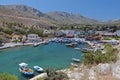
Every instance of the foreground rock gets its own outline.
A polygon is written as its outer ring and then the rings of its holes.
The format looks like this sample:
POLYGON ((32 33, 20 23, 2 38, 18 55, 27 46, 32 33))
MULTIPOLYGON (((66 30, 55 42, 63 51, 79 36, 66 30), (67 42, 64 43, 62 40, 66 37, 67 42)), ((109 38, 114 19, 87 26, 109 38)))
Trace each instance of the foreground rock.
POLYGON ((106 63, 104 64, 99 64, 97 67, 98 73, 103 75, 111 73, 110 72, 110 68, 111 70, 110 64, 106 63))
POLYGON ((112 75, 118 79, 119 80, 120 80, 120 60, 116 62, 117 63, 113 65, 112 70, 112 75))

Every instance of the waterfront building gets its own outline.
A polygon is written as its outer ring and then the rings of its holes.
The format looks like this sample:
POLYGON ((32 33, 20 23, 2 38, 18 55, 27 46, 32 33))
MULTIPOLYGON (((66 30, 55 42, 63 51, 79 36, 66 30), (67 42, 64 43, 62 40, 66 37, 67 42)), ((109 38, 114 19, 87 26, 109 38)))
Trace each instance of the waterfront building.
POLYGON ((27 37, 28 42, 31 43, 37 43, 41 41, 42 41, 40 37, 39 38, 38 34, 29 34, 27 37))
POLYGON ((16 41, 14 40, 20 41, 20 35, 13 34, 15 35, 12 36, 12 40, 10 41, 16 41))

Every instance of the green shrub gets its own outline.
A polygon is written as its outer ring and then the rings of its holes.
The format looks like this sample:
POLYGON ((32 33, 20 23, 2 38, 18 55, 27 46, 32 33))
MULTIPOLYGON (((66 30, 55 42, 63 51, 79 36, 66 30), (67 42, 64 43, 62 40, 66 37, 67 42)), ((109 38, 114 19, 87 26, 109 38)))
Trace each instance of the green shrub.
POLYGON ((116 62, 118 58, 117 56, 118 50, 112 47, 112 45, 108 44, 106 44, 105 47, 106 54, 105 52, 103 55, 102 51, 98 50, 95 52, 92 51, 85 54, 84 55, 84 63, 85 65, 89 65, 96 64, 103 63, 116 62))
MULTIPOLYGON (((47 77, 43 80, 68 80, 68 78, 67 74, 66 74, 62 72, 58 72, 54 69, 46 69, 46 70, 48 77, 47 77)), ((41 78, 40 80, 42 80, 41 78)))
POLYGON ((8 74, 9 73, 4 73, 0 74, 0 80, 18 80, 18 78, 16 76, 8 74))

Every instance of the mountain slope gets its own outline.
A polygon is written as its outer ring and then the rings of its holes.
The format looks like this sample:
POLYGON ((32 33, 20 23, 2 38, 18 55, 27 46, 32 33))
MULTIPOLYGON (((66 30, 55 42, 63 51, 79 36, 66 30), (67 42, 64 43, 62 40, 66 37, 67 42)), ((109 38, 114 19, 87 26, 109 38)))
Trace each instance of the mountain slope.
POLYGON ((1 21, 12 22, 22 23, 25 24, 27 26, 32 26, 33 25, 43 27, 45 27, 56 26, 53 24, 45 18, 44 19, 45 14, 41 12, 36 10, 36 9, 29 7, 21 5, 7 5, 5 6, 0 6, 0 21, 3 22, 1 21))
POLYGON ((80 15, 68 13, 66 12, 54 12, 44 13, 34 8, 23 5, 1 5, 0 8, 0 21, 3 22, 1 21, 13 22, 22 23, 28 26, 34 25, 37 26, 43 27, 58 26, 57 24, 76 24, 74 23, 81 24, 97 24, 102 23, 96 20, 85 17, 80 15))
POLYGON ((56 21, 61 23, 70 24, 76 23, 79 24, 96 24, 101 23, 99 21, 85 17, 78 14, 74 14, 65 12, 50 12, 46 14, 48 15, 56 21))

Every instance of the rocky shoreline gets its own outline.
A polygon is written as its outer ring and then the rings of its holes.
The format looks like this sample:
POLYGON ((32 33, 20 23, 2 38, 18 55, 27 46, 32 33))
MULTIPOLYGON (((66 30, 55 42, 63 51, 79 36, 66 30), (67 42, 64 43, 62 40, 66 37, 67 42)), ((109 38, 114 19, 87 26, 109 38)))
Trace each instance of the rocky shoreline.
POLYGON ((119 45, 114 48, 117 48, 119 52, 118 55, 119 58, 118 58, 117 62, 113 63, 114 62, 110 63, 104 63, 106 64, 101 63, 97 65, 93 66, 90 68, 82 64, 83 65, 81 65, 77 68, 73 68, 72 70, 68 69, 62 70, 60 70, 64 72, 68 75, 69 79, 70 80, 120 80, 120 45, 119 45))
MULTIPOLYGON (((120 80, 120 44, 116 46, 113 46, 118 49, 118 59, 114 64, 113 62, 109 63, 103 63, 105 64, 101 63, 97 65, 93 65, 92 67, 86 66, 83 64, 79 65, 79 67, 75 68, 72 67, 72 69, 70 68, 62 70, 59 71, 66 73, 68 75, 69 79, 70 80, 120 80)), ((39 77, 34 77, 36 78, 30 79, 31 80, 35 80, 39 77)), ((40 76, 41 74, 37 76, 43 77, 45 76, 40 76)))

